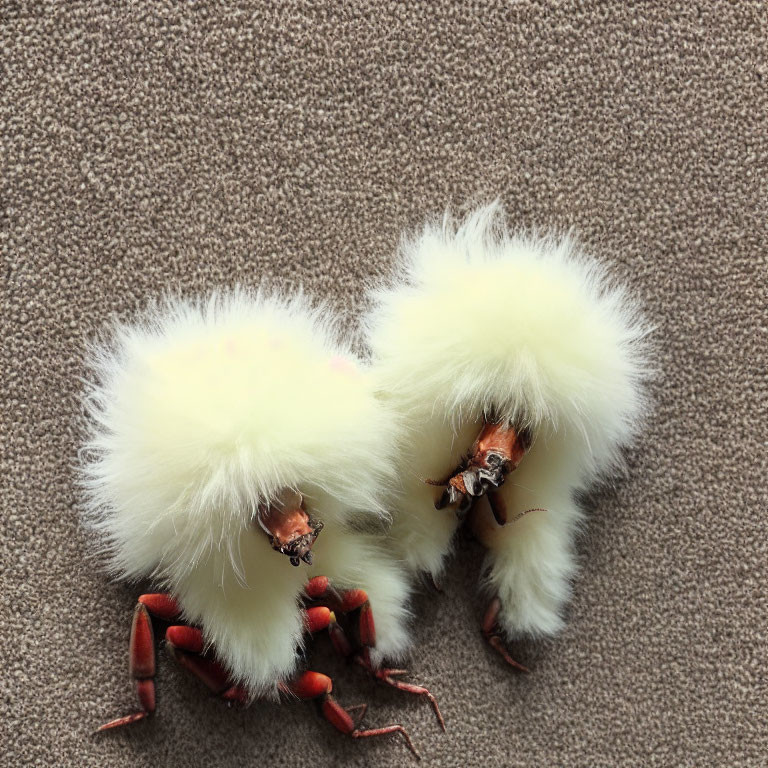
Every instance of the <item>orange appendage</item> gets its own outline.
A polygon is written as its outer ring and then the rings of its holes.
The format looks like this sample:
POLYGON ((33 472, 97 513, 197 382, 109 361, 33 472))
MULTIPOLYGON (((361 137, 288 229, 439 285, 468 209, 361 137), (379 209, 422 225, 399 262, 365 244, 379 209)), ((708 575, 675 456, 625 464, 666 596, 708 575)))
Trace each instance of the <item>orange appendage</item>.
POLYGON ((137 681, 137 693, 140 704, 144 711, 148 713, 154 712, 155 708, 155 686, 153 680, 149 679, 137 681))
POLYGON ((328 577, 322 576, 316 576, 308 581, 305 587, 305 592, 310 599, 317 599, 325 595, 329 588, 329 581, 328 577))
POLYGON ((501 603, 499 598, 495 597, 489 604, 484 615, 482 623, 482 630, 485 635, 489 635, 494 631, 499 613, 501 608, 501 603))
POLYGON ((356 609, 368 601, 367 593, 363 590, 359 589, 352 589, 343 593, 342 598, 342 605, 341 610, 345 613, 356 609))
POLYGON ((333 615, 329 608, 321 606, 307 608, 305 612, 307 627, 311 634, 327 628, 333 619, 333 615))
POLYGON ((215 694, 221 694, 230 689, 231 685, 228 674, 224 668, 216 661, 207 657, 181 651, 175 651, 174 655, 180 665, 199 679, 215 694))
POLYGON ((300 675, 298 679, 289 683, 285 686, 288 690, 300 699, 307 700, 331 693, 333 686, 331 678, 323 674, 311 671, 306 671, 300 675))
POLYGON ((149 713, 145 711, 141 711, 113 720, 103 725, 96 729, 96 733, 125 726, 141 720, 146 719, 149 713))
POLYGON ((528 668, 518 662, 512 658, 503 641, 496 631, 498 615, 501 609, 501 604, 500 600, 497 596, 490 603, 483 618, 482 625, 482 630, 485 637, 488 642, 504 659, 509 665, 523 672, 529 672, 528 668))
POLYGON ((361 609, 359 617, 359 631, 360 641, 363 646, 371 648, 376 646, 376 637, 375 624, 372 610, 370 604, 366 600, 361 609))
POLYGON ((144 605, 149 611, 153 615, 165 621, 171 621, 180 615, 181 611, 180 607, 176 600, 170 595, 166 593, 152 593, 139 596, 138 602, 144 605))
POLYGON ((333 725, 336 729, 345 734, 351 734, 355 729, 355 723, 350 715, 334 698, 329 696, 321 703, 321 711, 326 720, 333 725))
POLYGON ((152 678, 155 673, 155 658, 153 630, 150 617, 145 606, 140 603, 136 606, 134 613, 129 644, 129 667, 131 676, 135 679, 152 678))
POLYGON ((335 620, 335 615, 334 619, 329 626, 329 635, 332 643, 337 653, 346 659, 351 656, 353 652, 352 646, 346 634, 339 624, 335 620))
POLYGON ((202 653, 204 646, 203 636, 201 630, 193 627, 182 625, 168 627, 165 635, 166 641, 178 649, 194 653, 202 653))

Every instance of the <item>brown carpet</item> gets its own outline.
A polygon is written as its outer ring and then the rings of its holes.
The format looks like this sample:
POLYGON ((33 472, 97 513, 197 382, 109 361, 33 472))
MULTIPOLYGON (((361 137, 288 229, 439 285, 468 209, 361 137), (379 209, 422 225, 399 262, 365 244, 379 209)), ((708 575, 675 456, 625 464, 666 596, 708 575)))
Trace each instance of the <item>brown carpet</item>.
POLYGON ((533 674, 511 674, 484 644, 477 629, 481 608, 474 591, 481 552, 462 539, 442 596, 425 593, 416 602, 418 646, 410 669, 438 695, 449 728, 443 736, 425 704, 374 685, 332 657, 323 640, 314 666, 333 671, 343 702, 370 701, 368 724, 406 723, 428 766, 756 766, 768 763, 766 433, 768 78, 768 11, 764 2, 595 3, 498 2, 494 3, 293 3, 278 12, 265 1, 222 10, 217 3, 0 2, 0 145, 2 149, 2 564, 0 753, 3 765, 76 766, 407 765, 409 754, 394 739, 355 743, 333 732, 307 704, 256 704, 247 710, 227 709, 161 656, 157 716, 127 731, 92 736, 94 726, 135 706, 125 667, 128 625, 137 589, 110 584, 86 554, 72 478, 82 341, 115 312, 125 316, 169 286, 192 291, 268 279, 303 286, 354 317, 366 279, 385 273, 400 232, 434 211, 500 196, 520 225, 577 227, 586 243, 634 287, 657 326, 660 375, 652 390, 658 406, 631 461, 631 479, 595 499, 567 631, 554 642, 515 647, 533 674))

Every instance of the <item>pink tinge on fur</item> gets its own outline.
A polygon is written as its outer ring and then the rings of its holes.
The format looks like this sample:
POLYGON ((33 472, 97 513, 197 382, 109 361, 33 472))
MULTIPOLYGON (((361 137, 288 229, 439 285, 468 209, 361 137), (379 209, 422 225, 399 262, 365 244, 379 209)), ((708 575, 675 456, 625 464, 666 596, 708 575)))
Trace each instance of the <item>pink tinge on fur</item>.
POLYGON ((335 355, 331 358, 330 365, 331 369, 344 375, 357 375, 357 369, 353 362, 347 358, 340 355, 335 355))

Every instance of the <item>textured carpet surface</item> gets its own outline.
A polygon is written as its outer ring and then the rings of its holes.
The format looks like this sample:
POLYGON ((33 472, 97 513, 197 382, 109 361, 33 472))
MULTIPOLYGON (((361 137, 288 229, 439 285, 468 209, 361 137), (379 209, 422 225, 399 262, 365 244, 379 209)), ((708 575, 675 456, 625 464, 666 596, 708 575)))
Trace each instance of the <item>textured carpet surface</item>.
POLYGON ((2 244, 2 534, 0 755, 5 766, 405 765, 411 758, 396 740, 353 742, 337 734, 307 705, 256 704, 247 710, 228 709, 176 669, 161 650, 157 717, 132 729, 94 737, 94 726, 135 706, 126 671, 127 631, 136 589, 109 583, 86 553, 72 477, 83 341, 115 313, 126 317, 169 286, 197 292, 267 278, 324 296, 353 321, 366 279, 385 274, 400 233, 434 212, 500 196, 521 226, 576 227, 587 246, 635 289, 656 326, 660 375, 652 387, 656 406, 640 445, 631 453, 631 478, 594 498, 567 630, 555 642, 518 644, 514 652, 534 670, 528 677, 511 674, 484 644, 477 628, 482 609, 475 590, 481 554, 474 543, 460 539, 442 595, 420 595, 412 673, 438 695, 449 729, 443 736, 425 704, 377 687, 333 658, 323 642, 313 665, 332 671, 343 702, 370 701, 368 724, 406 723, 428 766, 765 765, 768 758, 766 444, 768 76, 768 11, 764 2, 592 3, 300 3, 273 8, 271 3, 8 2, 0 2, 0 115, 2 244))

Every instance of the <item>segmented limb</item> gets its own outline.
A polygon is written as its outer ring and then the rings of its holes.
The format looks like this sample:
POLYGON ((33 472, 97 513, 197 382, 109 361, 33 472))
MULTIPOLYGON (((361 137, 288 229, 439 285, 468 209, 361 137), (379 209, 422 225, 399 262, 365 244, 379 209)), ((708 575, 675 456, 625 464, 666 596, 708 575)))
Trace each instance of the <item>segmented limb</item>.
MULTIPOLYGON (((155 711, 155 690, 156 654, 151 616, 167 621, 173 621, 182 613, 177 602, 167 593, 154 593, 140 596, 134 613, 129 644, 129 665, 130 673, 135 682, 141 710, 108 722, 97 730, 102 731, 126 725, 146 718, 155 711)), ((174 625, 167 628, 165 635, 167 648, 176 661, 186 670, 202 681, 214 694, 229 702, 247 703, 249 696, 245 688, 232 682, 226 670, 206 649, 202 633, 198 628, 182 625, 174 625)), ((308 630, 313 633, 326 629, 336 618, 326 606, 309 607, 305 612, 305 622, 308 630)))
MULTIPOLYGON (((166 644, 176 661, 185 669, 203 682, 213 694, 227 701, 245 704, 249 698, 248 692, 243 686, 233 683, 227 671, 205 648, 202 632, 197 628, 184 625, 176 625, 168 628, 166 632, 166 644)), ((313 633, 326 629, 335 618, 330 610, 324 606, 306 608, 305 615, 305 622, 308 630, 313 633)))
POLYGON ((483 618, 482 627, 483 634, 488 642, 504 659, 508 664, 521 671, 526 672, 530 672, 527 668, 512 658, 504 644, 502 639, 498 632, 498 615, 501 609, 501 602, 497 596, 491 602, 483 618))
POLYGON ((333 684, 330 677, 313 671, 306 671, 293 682, 280 685, 284 691, 303 700, 316 700, 323 717, 342 733, 356 739, 373 737, 396 733, 401 734, 411 752, 420 760, 420 757, 404 727, 398 724, 394 724, 378 728, 360 729, 359 724, 365 713, 366 705, 360 705, 352 709, 363 709, 362 714, 355 720, 347 709, 343 708, 332 695, 333 684))
POLYGON ((359 589, 355 589, 338 592, 332 586, 327 577, 319 576, 310 580, 304 590, 311 599, 320 600, 332 607, 331 620, 328 627, 331 640, 337 651, 346 658, 353 658, 356 663, 365 669, 377 680, 399 690, 426 698, 430 703, 441 727, 445 731, 445 724, 436 699, 432 693, 425 687, 404 682, 395 678, 407 674, 407 670, 377 667, 371 662, 370 651, 376 644, 376 631, 373 613, 366 591, 359 589), (354 646, 336 619, 335 611, 350 616, 357 642, 354 646))
POLYGON ((446 726, 437 701, 431 691, 425 687, 395 679, 408 674, 408 670, 402 669, 375 667, 371 661, 369 648, 363 648, 355 657, 355 662, 368 671, 377 680, 389 686, 399 690, 426 698, 430 703, 441 728, 445 732, 446 726))
POLYGON ((171 620, 179 614, 180 610, 177 603, 170 595, 163 593, 141 595, 134 611, 129 644, 129 672, 134 681, 141 710, 137 712, 112 720, 98 728, 97 732, 111 729, 133 723, 146 718, 155 711, 155 689, 154 678, 156 670, 156 657, 152 624, 150 614, 165 620, 171 620))
POLYGON ((184 669, 203 682, 213 694, 229 702, 244 704, 248 701, 248 693, 245 688, 232 682, 227 671, 218 661, 205 651, 204 639, 201 631, 197 628, 184 625, 176 625, 168 628, 166 632, 166 646, 173 657, 184 669))

